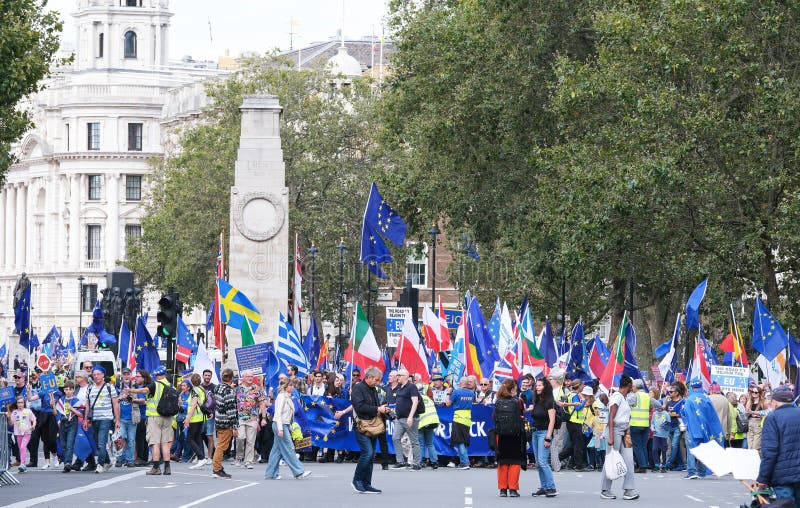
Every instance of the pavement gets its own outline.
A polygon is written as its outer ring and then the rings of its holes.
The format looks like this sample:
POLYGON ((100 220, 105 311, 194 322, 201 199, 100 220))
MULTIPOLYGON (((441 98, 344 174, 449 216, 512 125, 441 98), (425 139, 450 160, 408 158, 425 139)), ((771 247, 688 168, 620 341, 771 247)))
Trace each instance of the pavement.
POLYGON ((532 498, 530 493, 539 487, 536 470, 522 471, 520 499, 500 499, 496 486, 496 471, 491 469, 456 470, 451 468, 427 469, 420 471, 383 471, 376 465, 372 483, 384 492, 380 495, 358 494, 350 487, 355 464, 303 464, 313 473, 308 479, 295 480, 286 466, 281 467, 282 480, 264 480, 264 464, 257 464, 254 470, 241 469, 226 463, 226 470, 234 477, 229 480, 211 478, 209 465, 200 470, 189 470, 189 464, 172 464, 172 476, 145 476, 146 468, 115 468, 103 474, 34 470, 15 475, 22 485, 0 488, 0 505, 13 508, 93 506, 114 505, 150 508, 188 508, 194 506, 223 506, 227 508, 242 508, 272 506, 291 507, 291 502, 300 501, 306 506, 369 508, 400 507, 473 508, 525 503, 558 507, 593 508, 634 505, 650 508, 711 508, 734 507, 751 502, 746 489, 731 477, 684 480, 681 472, 636 474, 636 486, 642 497, 635 501, 622 501, 621 480, 615 481, 612 489, 618 496, 618 500, 604 500, 599 497, 601 472, 579 473, 570 471, 554 473, 559 496, 555 498, 532 498))

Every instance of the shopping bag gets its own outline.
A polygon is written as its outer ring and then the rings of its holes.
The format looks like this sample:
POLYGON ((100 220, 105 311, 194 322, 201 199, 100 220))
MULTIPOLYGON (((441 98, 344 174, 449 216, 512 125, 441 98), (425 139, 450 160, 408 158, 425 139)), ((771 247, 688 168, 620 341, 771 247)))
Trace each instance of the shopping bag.
POLYGON ((604 465, 604 473, 608 479, 613 480, 617 479, 623 476, 627 473, 627 467, 621 454, 617 450, 612 448, 607 452, 604 465))

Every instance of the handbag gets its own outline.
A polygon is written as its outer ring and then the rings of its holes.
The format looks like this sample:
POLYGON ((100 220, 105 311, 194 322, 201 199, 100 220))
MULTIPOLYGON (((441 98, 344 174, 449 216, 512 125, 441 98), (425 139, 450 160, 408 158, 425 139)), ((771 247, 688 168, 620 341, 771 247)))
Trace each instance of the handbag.
POLYGON ((385 423, 382 417, 378 415, 369 419, 356 418, 356 429, 363 434, 367 435, 369 437, 376 437, 386 432, 386 428, 385 423))
POLYGON ((617 450, 613 448, 607 452, 603 469, 604 473, 609 480, 615 480, 627 474, 627 466, 621 454, 617 450))

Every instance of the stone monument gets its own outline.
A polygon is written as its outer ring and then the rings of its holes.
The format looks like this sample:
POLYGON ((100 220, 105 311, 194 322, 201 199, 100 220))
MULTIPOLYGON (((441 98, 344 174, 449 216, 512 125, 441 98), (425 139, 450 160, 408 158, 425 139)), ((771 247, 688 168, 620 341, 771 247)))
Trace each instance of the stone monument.
MULTIPOLYGON (((229 282, 246 295, 261 313, 261 322, 255 334, 256 342, 277 341, 278 312, 287 313, 289 250, 288 225, 288 192, 285 181, 285 171, 280 134, 280 116, 282 109, 275 95, 247 95, 240 109, 242 114, 240 141, 235 169, 235 178, 231 193, 229 265, 229 282)), ((241 335, 238 329, 227 328, 228 343, 231 349, 241 346, 241 335)))

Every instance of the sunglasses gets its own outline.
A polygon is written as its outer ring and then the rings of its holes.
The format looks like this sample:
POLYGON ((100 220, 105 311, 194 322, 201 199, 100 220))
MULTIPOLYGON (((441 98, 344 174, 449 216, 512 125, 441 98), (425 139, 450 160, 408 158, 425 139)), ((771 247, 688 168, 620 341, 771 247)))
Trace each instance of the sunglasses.
POLYGON ((759 392, 757 391, 750 391, 750 393, 755 395, 759 395, 759 392))
POLYGON ((481 386, 487 386, 490 384, 488 383, 480 383, 481 386))

